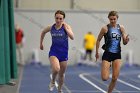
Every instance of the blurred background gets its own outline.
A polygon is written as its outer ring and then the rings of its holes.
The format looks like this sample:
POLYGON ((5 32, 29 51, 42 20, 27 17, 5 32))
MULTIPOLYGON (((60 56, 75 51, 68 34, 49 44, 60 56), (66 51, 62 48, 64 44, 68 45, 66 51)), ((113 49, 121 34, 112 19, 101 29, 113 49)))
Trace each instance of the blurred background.
MULTIPOLYGON (((1 44, 0 49, 0 58, 1 62, 0 69, 0 93, 49 93, 47 88, 50 80, 50 63, 48 59, 48 53, 50 49, 51 43, 51 38, 50 33, 47 33, 44 40, 44 51, 40 50, 40 36, 43 29, 49 25, 54 24, 54 13, 58 10, 63 10, 66 14, 65 22, 71 26, 74 33, 75 39, 73 40, 69 40, 69 66, 66 75, 66 82, 63 88, 66 93, 100 93, 106 93, 106 92, 109 82, 105 82, 101 81, 100 72, 100 67, 101 57, 104 50, 100 49, 100 57, 99 62, 95 63, 95 50, 92 56, 94 58, 93 62, 88 62, 83 60, 83 56, 85 53, 83 45, 84 37, 87 32, 92 32, 96 38, 97 38, 102 26, 106 25, 109 21, 107 17, 109 12, 113 10, 118 11, 119 15, 118 23, 124 26, 127 34, 129 34, 130 42, 126 46, 122 45, 122 59, 123 63, 122 67, 116 88, 113 92, 118 93, 135 93, 140 93, 140 54, 139 50, 140 44, 140 28, 139 24, 140 20, 140 0, 0 0, 0 40, 1 44), (20 58, 18 55, 16 56, 17 50, 16 52, 15 39, 15 30, 13 26, 17 24, 22 29, 24 34, 23 43, 23 48, 22 50, 25 64, 16 65, 20 58), (12 78, 16 84, 14 87, 9 84, 9 82, 12 78), (83 65, 84 61, 87 65, 83 65)), ((102 40, 100 48, 104 44, 104 40, 102 40)))
MULTIPOLYGON (((97 0, 14 0, 14 10, 15 23, 19 24, 23 30, 25 35, 25 39, 24 50, 25 61, 29 63, 32 58, 34 54, 35 55, 35 59, 45 65, 49 64, 48 58, 48 53, 51 43, 51 41, 50 34, 47 34, 45 38, 44 43, 45 48, 42 52, 39 48, 40 33, 45 27, 54 23, 54 12, 57 10, 62 10, 66 13, 66 17, 65 21, 69 24, 70 24, 72 28, 75 35, 75 40, 73 41, 69 41, 69 46, 70 44, 69 51, 69 64, 73 64, 79 60, 82 52, 81 51, 83 48, 83 39, 85 34, 89 31, 93 32, 96 38, 102 26, 109 22, 107 16, 109 11, 114 10, 119 12, 119 16, 118 23, 124 25, 126 31, 130 36, 130 43, 126 46, 122 46, 122 51, 123 61, 131 63, 140 64, 139 60, 140 60, 139 54, 140 55, 139 49, 140 45, 139 39, 140 39, 139 35, 140 33, 139 29, 140 13, 140 0, 101 0, 103 1, 97 0)), ((102 46, 103 42, 101 42, 102 46)))

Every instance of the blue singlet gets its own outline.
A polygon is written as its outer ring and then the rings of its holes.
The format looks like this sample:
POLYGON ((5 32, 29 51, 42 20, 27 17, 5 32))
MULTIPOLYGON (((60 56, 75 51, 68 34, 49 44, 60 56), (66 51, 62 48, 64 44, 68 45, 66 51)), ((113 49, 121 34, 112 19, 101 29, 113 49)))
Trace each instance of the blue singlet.
POLYGON ((49 54, 49 58, 51 56, 56 56, 58 58, 59 62, 66 61, 68 60, 68 36, 64 28, 64 26, 63 26, 59 29, 57 30, 55 27, 55 23, 52 27, 50 32, 52 37, 52 43, 49 54))

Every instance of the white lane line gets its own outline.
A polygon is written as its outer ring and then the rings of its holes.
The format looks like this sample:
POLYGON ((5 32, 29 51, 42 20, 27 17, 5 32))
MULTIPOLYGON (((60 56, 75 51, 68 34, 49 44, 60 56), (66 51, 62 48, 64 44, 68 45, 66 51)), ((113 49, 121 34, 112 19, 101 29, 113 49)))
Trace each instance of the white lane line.
MULTIPOLYGON (((102 93, 99 91, 95 91, 83 90, 85 91, 79 90, 71 90, 72 93, 74 92, 75 93, 102 93)), ((139 91, 121 91, 121 93, 140 93, 139 91)), ((113 93, 119 93, 117 91, 113 91, 113 93)))
POLYGON ((84 75, 89 75, 87 73, 83 73, 79 75, 79 77, 91 85, 104 93, 108 93, 106 91, 102 89, 92 82, 86 78, 85 79, 84 75))
POLYGON ((19 93, 20 89, 21 83, 23 76, 24 67, 21 67, 17 68, 22 70, 18 73, 19 75, 19 82, 16 93, 19 93))
POLYGON ((64 88, 66 89, 67 93, 72 93, 71 90, 69 90, 67 86, 64 84, 64 88))
POLYGON ((140 75, 138 75, 138 78, 140 78, 140 75))
MULTIPOLYGON (((126 85, 136 89, 139 90, 140 90, 140 88, 131 84, 124 81, 118 78, 117 81, 118 81, 126 85)), ((110 77, 111 79, 112 75, 111 73, 109 77, 110 77)))
POLYGON ((133 85, 122 80, 118 79, 118 81, 126 85, 136 89, 140 91, 140 88, 133 85))

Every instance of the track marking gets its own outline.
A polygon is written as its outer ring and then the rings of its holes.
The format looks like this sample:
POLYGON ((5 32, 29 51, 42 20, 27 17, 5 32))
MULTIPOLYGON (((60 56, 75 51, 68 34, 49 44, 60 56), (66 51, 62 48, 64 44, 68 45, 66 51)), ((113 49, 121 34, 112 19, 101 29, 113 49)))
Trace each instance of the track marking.
POLYGON ((71 90, 69 90, 67 86, 64 84, 64 88, 66 89, 67 93, 72 93, 71 90))
POLYGON ((102 89, 92 82, 83 76, 86 75, 90 75, 86 73, 83 73, 79 75, 79 77, 91 85, 104 93, 108 93, 106 91, 102 89))
MULTIPOLYGON (((117 81, 118 81, 126 85, 136 89, 140 91, 140 88, 133 85, 122 80, 118 78, 117 81)), ((111 73, 109 77, 111 78, 111 73)))
POLYGON ((20 91, 21 82, 23 77, 23 75, 24 67, 21 67, 21 71, 19 73, 19 82, 16 93, 19 93, 20 91))
MULTIPOLYGON (((77 90, 71 90, 72 93, 102 93, 99 91, 95 91, 83 90, 85 91, 77 90)), ((121 91, 120 93, 139 93, 139 91, 121 91)), ((117 93, 119 92, 114 91, 111 93, 117 93)))
MULTIPOLYGON (((105 83, 97 78, 96 79, 93 75, 92 77, 90 73, 89 77, 90 75, 91 79, 95 80, 96 81, 105 86, 108 87, 108 84, 105 83)), ((120 91, 115 88, 114 87, 114 91, 118 93, 121 93, 121 91, 120 91)))
POLYGON ((138 75, 138 78, 140 78, 140 75, 138 75))
POLYGON ((118 81, 126 85, 136 89, 140 91, 140 88, 133 85, 122 80, 118 79, 118 81))

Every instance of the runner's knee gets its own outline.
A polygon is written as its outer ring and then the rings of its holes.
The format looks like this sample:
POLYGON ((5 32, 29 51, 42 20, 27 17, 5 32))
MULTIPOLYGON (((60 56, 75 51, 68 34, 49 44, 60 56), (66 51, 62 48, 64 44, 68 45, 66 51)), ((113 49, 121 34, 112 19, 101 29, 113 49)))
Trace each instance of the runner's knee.
POLYGON ((102 80, 105 81, 107 81, 109 78, 109 76, 102 76, 102 80))
POLYGON ((60 67, 57 67, 53 69, 53 73, 59 73, 60 69, 60 67))

